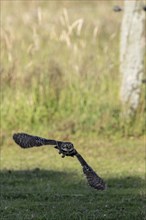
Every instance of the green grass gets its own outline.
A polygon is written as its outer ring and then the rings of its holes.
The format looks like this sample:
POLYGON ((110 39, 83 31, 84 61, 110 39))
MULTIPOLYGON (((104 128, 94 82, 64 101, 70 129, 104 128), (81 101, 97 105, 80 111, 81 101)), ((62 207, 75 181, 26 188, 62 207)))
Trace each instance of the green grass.
POLYGON ((143 140, 118 140, 112 141, 92 139, 84 137, 84 140, 74 140, 74 144, 78 142, 77 149, 85 158, 98 174, 103 177, 108 186, 106 191, 100 192, 89 187, 83 174, 79 162, 74 158, 66 158, 62 159, 53 148, 43 147, 24 150, 13 144, 8 147, 2 147, 1 152, 1 167, 2 169, 0 174, 1 178, 1 212, 2 219, 14 219, 22 220, 35 219, 39 220, 50 219, 105 219, 121 219, 129 220, 133 219, 138 220, 145 219, 145 192, 144 159, 144 153, 143 140))
POLYGON ((61 2, 44 1, 32 2, 2 1, 1 32, 1 97, 2 101, 1 110, 1 115, 3 131, 3 135, 10 135, 12 130, 31 130, 38 129, 61 131, 67 130, 67 133, 96 133, 97 135, 116 136, 140 136, 144 134, 145 128, 143 117, 145 110, 144 95, 145 97, 145 89, 142 85, 142 92, 140 104, 135 116, 129 123, 122 117, 122 108, 119 96, 120 84, 119 61, 119 51, 120 29, 122 14, 118 14, 113 12, 112 8, 116 1, 104 2, 99 1, 90 3, 86 2, 63 1, 61 2))
POLYGON ((142 90, 140 103, 136 113, 132 119, 128 121, 123 118, 121 105, 119 97, 120 84, 119 63, 119 50, 120 28, 122 13, 114 13, 112 9, 113 5, 117 4, 117 1, 96 1, 90 2, 82 1, 1 1, 1 62, 0 66, 1 80, 1 103, 0 107, 1 115, 1 170, 0 174, 1 188, 1 218, 5 220, 28 220, 32 219, 39 220, 83 219, 114 220, 137 220, 146 219, 144 204, 145 196, 145 169, 144 165, 145 123, 144 117, 145 111, 145 88, 142 84, 142 90), (59 140, 72 141, 77 149, 100 176, 104 178, 108 186, 107 191, 101 192, 92 189, 88 186, 78 161, 74 158, 67 158, 63 159, 57 154, 56 150, 46 147, 23 150, 13 143, 12 134, 19 131, 27 132, 36 135, 59 140))
POLYGON ((128 220, 132 219, 139 220, 145 219, 144 212, 144 198, 138 192, 140 187, 144 184, 139 177, 129 177, 107 179, 110 188, 105 192, 97 192, 89 188, 81 181, 75 179, 75 173, 60 172, 40 170, 40 171, 31 171, 21 171, 5 172, 1 173, 2 183, 1 204, 1 219, 15 219, 21 220, 36 219, 40 220, 49 219, 113 219, 123 219, 128 220))

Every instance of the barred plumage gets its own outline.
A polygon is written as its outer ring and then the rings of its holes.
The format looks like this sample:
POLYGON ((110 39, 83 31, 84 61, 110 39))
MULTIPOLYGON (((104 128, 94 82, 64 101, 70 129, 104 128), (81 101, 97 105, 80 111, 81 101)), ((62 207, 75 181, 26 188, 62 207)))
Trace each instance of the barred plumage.
POLYGON ((64 142, 60 141, 52 140, 47 139, 36 136, 31 135, 24 133, 16 133, 18 134, 14 134, 13 137, 14 140, 20 147, 25 148, 37 147, 45 145, 55 145, 55 148, 58 149, 60 154, 62 154, 62 157, 69 156, 76 156, 81 165, 82 165, 83 171, 87 179, 89 185, 94 188, 98 190, 103 190, 107 187, 106 186, 104 182, 87 163, 83 158, 76 150, 71 142, 64 142))
POLYGON ((14 141, 21 147, 24 148, 28 148, 37 147, 45 145, 55 145, 55 148, 58 149, 60 154, 62 154, 62 157, 69 156, 73 156, 75 154, 75 150, 73 144, 70 142, 65 142, 53 140, 40 137, 31 135, 24 133, 16 133, 18 134, 14 134, 13 137, 14 141))
POLYGON ((102 178, 98 176, 95 172, 86 162, 81 155, 77 153, 76 156, 83 168, 83 171, 87 179, 89 185, 94 188, 98 190, 103 190, 107 187, 106 186, 102 178))
POLYGON ((36 136, 31 135, 24 133, 16 133, 18 134, 14 134, 13 137, 14 141, 20 146, 23 148, 30 148, 36 146, 51 145, 55 145, 58 143, 54 140, 50 140, 36 136))
POLYGON ((101 178, 91 169, 92 168, 88 166, 84 166, 83 169, 83 171, 86 176, 88 182, 90 186, 96 189, 100 190, 104 190, 106 188, 105 184, 102 179, 103 178, 101 178))

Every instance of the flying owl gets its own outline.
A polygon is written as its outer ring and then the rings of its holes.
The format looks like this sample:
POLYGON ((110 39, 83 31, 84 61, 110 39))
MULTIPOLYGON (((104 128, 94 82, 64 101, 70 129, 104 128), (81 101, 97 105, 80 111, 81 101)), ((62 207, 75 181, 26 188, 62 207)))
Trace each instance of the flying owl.
POLYGON ((101 177, 98 176, 95 172, 87 163, 84 159, 77 151, 74 147, 74 145, 70 142, 65 142, 53 140, 48 139, 36 136, 31 135, 24 133, 17 133, 13 135, 13 137, 14 141, 22 148, 26 148, 39 147, 45 145, 53 145, 59 152, 59 154, 62 154, 62 157, 69 156, 73 157, 75 156, 77 158, 81 165, 83 169, 83 173, 84 173, 90 186, 97 190, 104 190, 106 187, 106 185, 101 177))

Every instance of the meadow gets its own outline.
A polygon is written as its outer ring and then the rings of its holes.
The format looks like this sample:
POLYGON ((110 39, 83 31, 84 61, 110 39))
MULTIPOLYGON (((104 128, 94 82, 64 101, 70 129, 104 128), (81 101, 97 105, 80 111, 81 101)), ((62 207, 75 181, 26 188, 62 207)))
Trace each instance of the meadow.
POLYGON ((121 104, 119 96, 121 78, 119 71, 119 55, 120 27, 122 19, 122 13, 116 13, 111 9, 117 2, 115 1, 59 1, 1 1, 1 56, 0 63, 1 85, 1 158, 0 162, 1 166, 0 178, 1 186, 1 217, 5 220, 28 220, 33 219, 37 220, 86 219, 137 220, 146 219, 145 206, 144 208, 145 196, 145 122, 144 118, 145 112, 145 87, 143 83, 139 108, 134 116, 128 120, 123 117, 121 104), (61 158, 55 149, 47 147, 35 148, 27 150, 20 149, 11 139, 14 132, 24 132, 52 139, 72 141, 77 149, 104 180, 108 187, 106 191, 99 192, 89 187, 78 163, 75 158, 61 158))

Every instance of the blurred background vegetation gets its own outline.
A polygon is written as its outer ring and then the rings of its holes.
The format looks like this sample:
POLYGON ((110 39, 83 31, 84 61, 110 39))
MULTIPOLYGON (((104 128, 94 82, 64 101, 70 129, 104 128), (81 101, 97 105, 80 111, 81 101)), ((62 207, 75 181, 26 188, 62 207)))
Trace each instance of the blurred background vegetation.
MULTIPOLYGON (((120 84, 119 63, 119 45, 120 27, 122 19, 122 13, 115 13, 112 9, 116 1, 103 2, 75 1, 14 1, 10 5, 10 1, 1 1, 1 62, 0 68, 1 76, 1 97, 2 101, 1 106, 2 140, 4 144, 6 137, 16 131, 23 131, 40 134, 47 136, 61 138, 66 140, 73 136, 97 136, 102 135, 105 137, 142 136, 144 133, 144 113, 145 109, 144 86, 139 107, 135 116, 128 123, 123 120, 119 95, 120 84)), ((122 1, 118 3, 122 6, 122 1)))
MULTIPOLYGON (((144 137, 145 122, 144 118, 145 104, 145 91, 143 86, 140 104, 135 116, 127 122, 122 118, 122 109, 119 97, 120 84, 119 63, 119 54, 120 28, 122 20, 122 13, 114 13, 113 8, 117 1, 5 1, 1 1, 1 57, 0 62, 1 84, 1 141, 2 145, 0 162, 1 168, 1 211, 3 219, 68 219, 71 215, 72 219, 119 219, 123 220, 140 219, 145 219, 144 190, 145 177, 144 154, 144 137), (80 166, 76 160, 72 158, 61 159, 57 153, 48 147, 34 148, 25 151, 17 146, 12 139, 13 132, 24 132, 54 139, 72 141, 77 149, 104 180, 108 186, 108 190, 104 192, 94 191, 88 187, 80 166)), ((118 1, 121 6, 123 1, 118 1)))

